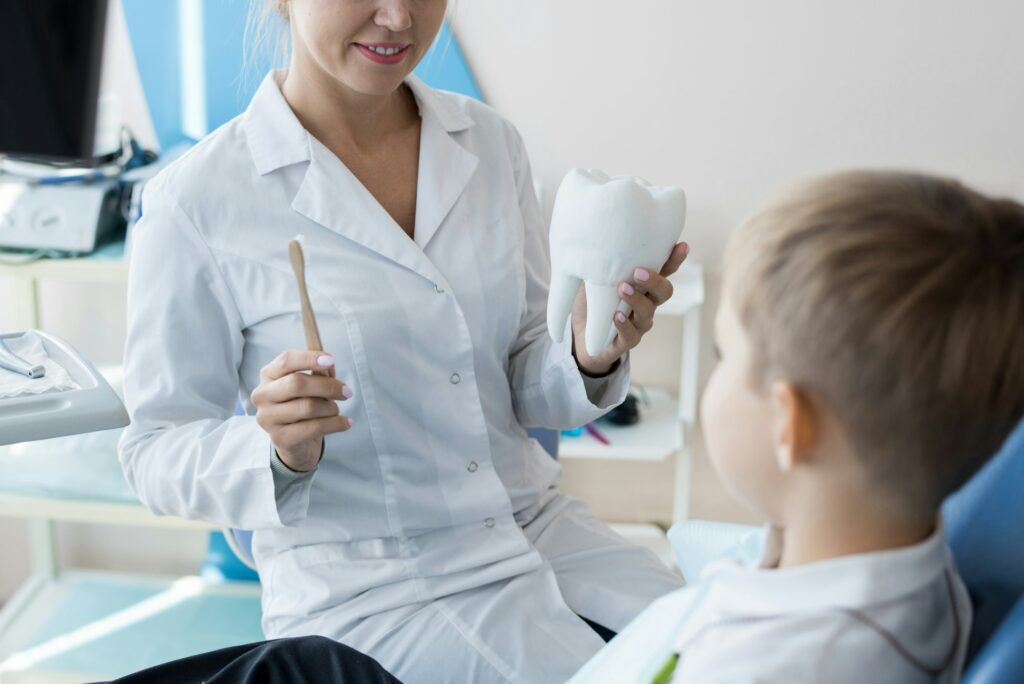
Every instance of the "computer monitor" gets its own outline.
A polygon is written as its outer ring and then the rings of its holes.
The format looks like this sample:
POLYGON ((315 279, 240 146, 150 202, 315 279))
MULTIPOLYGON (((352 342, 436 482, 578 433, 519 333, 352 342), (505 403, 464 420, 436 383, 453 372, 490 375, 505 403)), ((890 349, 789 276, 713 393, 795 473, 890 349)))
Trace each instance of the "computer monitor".
POLYGON ((0 0, 0 155, 49 159, 89 159, 93 157, 96 116, 108 0, 0 0))

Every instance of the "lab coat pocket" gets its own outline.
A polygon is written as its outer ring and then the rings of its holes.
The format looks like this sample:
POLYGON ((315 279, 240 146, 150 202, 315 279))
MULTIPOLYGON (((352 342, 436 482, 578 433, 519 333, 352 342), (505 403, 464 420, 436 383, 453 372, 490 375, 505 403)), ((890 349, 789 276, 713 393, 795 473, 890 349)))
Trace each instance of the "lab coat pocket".
POLYGON ((341 543, 321 543, 296 547, 282 552, 274 560, 272 594, 276 606, 298 609, 307 614, 338 606, 374 588, 391 584, 402 577, 401 569, 405 563, 398 562, 408 554, 398 538, 377 538, 341 543))

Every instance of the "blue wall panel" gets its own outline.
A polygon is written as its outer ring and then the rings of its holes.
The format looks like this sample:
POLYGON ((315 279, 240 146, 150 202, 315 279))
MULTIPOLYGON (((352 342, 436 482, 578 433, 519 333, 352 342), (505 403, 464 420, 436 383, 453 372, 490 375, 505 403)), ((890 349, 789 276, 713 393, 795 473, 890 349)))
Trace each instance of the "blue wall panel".
MULTIPOLYGON (((182 131, 182 81, 179 33, 179 0, 122 0, 137 65, 158 138, 163 150, 188 139, 182 131)), ((207 130, 212 130, 244 111, 270 63, 269 54, 250 58, 251 72, 243 74, 243 43, 248 4, 247 0, 206 0, 202 3, 203 43, 207 130)), ((416 75, 432 86, 469 95, 478 99, 482 96, 450 27, 445 23, 432 47, 415 71, 416 75)))
POLYGON ((433 87, 467 95, 483 101, 483 97, 452 31, 445 21, 434 44, 418 65, 414 73, 425 82, 433 87))
POLYGON ((181 80, 178 39, 178 5, 177 1, 149 0, 122 0, 129 33, 144 92, 158 139, 163 149, 183 140, 180 104, 181 100, 181 80))

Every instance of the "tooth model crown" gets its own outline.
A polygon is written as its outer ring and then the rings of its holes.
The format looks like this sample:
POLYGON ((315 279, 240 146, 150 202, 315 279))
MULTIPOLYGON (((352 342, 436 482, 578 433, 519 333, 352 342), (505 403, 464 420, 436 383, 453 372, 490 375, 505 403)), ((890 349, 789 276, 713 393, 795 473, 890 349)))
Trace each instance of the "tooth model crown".
POLYGON ((550 231, 552 273, 547 310, 549 335, 556 341, 561 341, 581 280, 585 283, 587 310, 585 344, 588 354, 596 355, 614 339, 615 329, 612 317, 617 309, 628 312, 628 306, 619 299, 618 284, 630 280, 636 267, 659 269, 669 256, 685 222, 686 200, 682 189, 674 187, 655 187, 638 177, 611 177, 598 170, 573 169, 565 177, 556 196, 550 231))

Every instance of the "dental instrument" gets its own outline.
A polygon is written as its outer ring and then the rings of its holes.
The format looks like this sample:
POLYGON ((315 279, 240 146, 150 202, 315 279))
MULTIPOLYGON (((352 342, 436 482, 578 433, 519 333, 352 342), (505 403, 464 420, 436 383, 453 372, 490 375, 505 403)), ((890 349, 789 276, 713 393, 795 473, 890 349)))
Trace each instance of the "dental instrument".
POLYGON ((3 338, 0 336, 0 368, 15 372, 33 379, 41 378, 45 376, 46 371, 45 366, 38 364, 32 364, 14 353, 4 342, 3 338))

